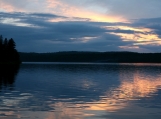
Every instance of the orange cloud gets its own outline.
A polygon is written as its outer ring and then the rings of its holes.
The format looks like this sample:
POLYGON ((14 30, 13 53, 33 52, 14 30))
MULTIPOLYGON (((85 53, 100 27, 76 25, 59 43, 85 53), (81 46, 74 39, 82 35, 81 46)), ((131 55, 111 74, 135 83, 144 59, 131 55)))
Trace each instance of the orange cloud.
POLYGON ((19 12, 24 12, 24 10, 19 8, 17 8, 11 4, 7 3, 2 1, 0 4, 0 11, 9 12, 16 12, 14 11, 19 12))
POLYGON ((0 2, 0 10, 4 11, 7 12, 5 11, 9 12, 13 12, 15 9, 12 5, 6 4, 2 2, 1 4, 0 2))
POLYGON ((135 32, 133 33, 121 33, 111 32, 110 34, 116 35, 120 37, 124 42, 133 41, 135 42, 132 47, 126 46, 121 46, 119 47, 124 49, 135 48, 139 48, 138 45, 161 45, 161 40, 160 36, 154 33, 152 29, 141 27, 137 27, 121 26, 106 26, 103 28, 105 28, 113 30, 118 30, 116 29, 123 30, 131 30, 135 32))
POLYGON ((102 22, 127 22, 127 20, 121 16, 115 16, 103 14, 98 13, 91 11, 86 10, 82 8, 69 5, 60 1, 52 0, 47 0, 48 2, 48 7, 47 5, 49 11, 54 10, 51 12, 59 14, 66 16, 73 17, 87 18, 93 21, 102 22), (58 10, 60 11, 57 11, 58 10))
MULTIPOLYGON (((62 1, 54 0, 42 0, 41 4, 39 0, 29 0, 25 2, 27 4, 22 4, 22 6, 17 6, 12 3, 8 2, 7 2, 4 0, 3 0, 0 5, 0 10, 8 12, 34 12, 53 13, 59 15, 70 17, 74 17, 85 18, 89 19, 93 21, 102 22, 127 22, 128 20, 124 18, 120 15, 117 16, 109 15, 97 12, 90 10, 86 10, 85 8, 72 5, 69 4, 62 1), (36 6, 40 5, 39 6, 39 7, 36 6)), ((16 0, 14 1, 18 2, 16 0)))
POLYGON ((111 33, 112 34, 120 36, 123 40, 124 41, 133 41, 138 42, 133 44, 136 45, 149 45, 147 44, 154 45, 161 45, 161 39, 157 34, 149 33, 148 34, 140 33, 129 34, 125 33, 113 33, 115 32, 111 33))
POLYGON ((142 27, 137 27, 123 26, 108 26, 104 28, 108 28, 109 29, 110 28, 114 30, 118 29, 125 30, 131 30, 135 32, 143 32, 144 33, 153 31, 151 29, 142 27))

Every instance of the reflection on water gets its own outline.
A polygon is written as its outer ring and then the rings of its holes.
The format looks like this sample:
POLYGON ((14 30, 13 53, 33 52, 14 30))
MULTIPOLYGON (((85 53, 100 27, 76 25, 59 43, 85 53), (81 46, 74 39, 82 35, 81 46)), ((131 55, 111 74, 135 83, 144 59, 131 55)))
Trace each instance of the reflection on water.
POLYGON ((0 65, 0 89, 5 88, 9 88, 11 91, 13 89, 13 85, 15 81, 15 77, 17 74, 19 69, 19 65, 0 65))
MULTIPOLYGON (((8 84, 16 85, 13 90, 9 90, 2 88, 0 94, 0 117, 4 119, 15 119, 19 118, 32 119, 38 118, 39 119, 94 119, 92 118, 101 119, 137 119, 135 118, 142 119, 144 118, 149 119, 153 118, 160 119, 161 115, 161 103, 160 99, 161 95, 161 65, 157 64, 64 64, 58 64, 22 64, 19 72, 16 78, 16 80, 12 80, 12 83, 7 83, 8 84)), ((7 87, 6 83, 3 83, 2 84, 7 87)))
POLYGON ((159 88, 161 88, 161 78, 156 76, 154 77, 147 77, 146 75, 142 75, 144 77, 141 77, 141 74, 140 75, 137 71, 134 75, 133 73, 133 79, 131 80, 127 79, 125 75, 125 77, 121 77, 121 84, 117 87, 111 89, 109 92, 109 89, 105 95, 107 96, 96 102, 95 103, 94 105, 90 105, 88 109, 91 110, 106 110, 109 112, 114 112, 120 109, 125 108, 129 105, 128 104, 130 101, 141 100, 141 98, 146 98, 151 97, 156 94, 159 88))

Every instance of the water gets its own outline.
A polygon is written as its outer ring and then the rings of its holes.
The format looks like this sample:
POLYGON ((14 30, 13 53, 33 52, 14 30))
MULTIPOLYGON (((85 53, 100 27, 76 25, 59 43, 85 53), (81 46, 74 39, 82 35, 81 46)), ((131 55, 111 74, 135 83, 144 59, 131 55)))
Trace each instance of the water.
POLYGON ((25 63, 20 66, 19 71, 18 69, 2 70, 0 74, 0 119, 68 119, 137 119, 161 119, 161 64, 108 64, 68 63, 25 63))

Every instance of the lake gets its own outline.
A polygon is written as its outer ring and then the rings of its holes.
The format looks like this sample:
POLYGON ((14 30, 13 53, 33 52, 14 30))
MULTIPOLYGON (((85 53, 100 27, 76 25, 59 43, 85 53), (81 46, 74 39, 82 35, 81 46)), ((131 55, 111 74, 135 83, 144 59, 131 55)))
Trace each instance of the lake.
POLYGON ((161 119, 161 64, 143 64, 139 63, 135 64, 110 64, 88 63, 23 63, 19 68, 15 69, 10 69, 6 71, 2 70, 0 73, 0 118, 3 119, 62 119, 153 119, 161 119))

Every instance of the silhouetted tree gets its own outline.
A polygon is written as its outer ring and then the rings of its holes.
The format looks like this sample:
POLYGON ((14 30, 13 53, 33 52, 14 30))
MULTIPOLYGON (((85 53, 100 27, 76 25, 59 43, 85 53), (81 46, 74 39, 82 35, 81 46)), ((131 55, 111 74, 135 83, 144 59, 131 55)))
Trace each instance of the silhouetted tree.
POLYGON ((7 48, 8 42, 7 37, 6 39, 5 37, 4 42, 3 44, 5 49, 7 48))
MULTIPOLYGON (((2 56, 3 44, 3 38, 1 34, 0 36, 0 53, 2 56)), ((2 57, 1 56, 1 58, 2 58, 2 57)), ((0 61, 1 61, 1 60, 0 59, 0 61)))
POLYGON ((16 47, 14 40, 11 38, 8 42, 8 46, 9 50, 15 50, 15 45, 16 47))
POLYGON ((0 56, 1 56, 0 60, 1 64, 6 63, 20 63, 20 60, 19 55, 16 49, 16 45, 13 39, 12 38, 8 40, 6 37, 3 41, 3 38, 1 34, 0 39, 0 56))
POLYGON ((0 36, 0 48, 2 48, 3 42, 3 38, 1 34, 0 36))

